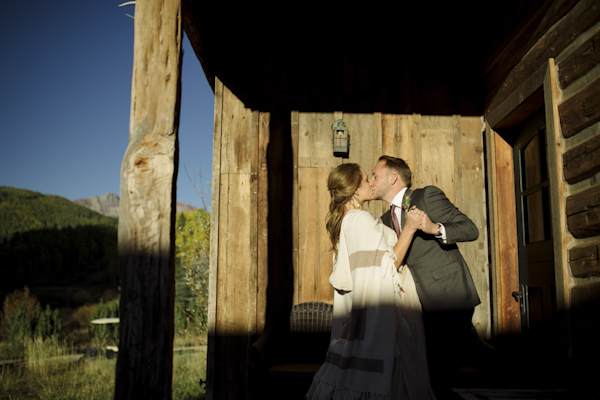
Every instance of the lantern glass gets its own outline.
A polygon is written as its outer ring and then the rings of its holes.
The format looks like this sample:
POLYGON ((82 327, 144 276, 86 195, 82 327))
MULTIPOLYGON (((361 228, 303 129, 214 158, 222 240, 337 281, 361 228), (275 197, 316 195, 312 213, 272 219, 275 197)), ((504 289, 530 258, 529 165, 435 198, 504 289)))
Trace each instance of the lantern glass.
POLYGON ((346 147, 347 137, 346 132, 342 130, 338 130, 336 133, 335 138, 335 147, 346 147))
POLYGON ((343 120, 338 120, 332 125, 333 141, 333 152, 334 156, 343 157, 347 157, 349 153, 349 136, 348 129, 346 125, 343 120))

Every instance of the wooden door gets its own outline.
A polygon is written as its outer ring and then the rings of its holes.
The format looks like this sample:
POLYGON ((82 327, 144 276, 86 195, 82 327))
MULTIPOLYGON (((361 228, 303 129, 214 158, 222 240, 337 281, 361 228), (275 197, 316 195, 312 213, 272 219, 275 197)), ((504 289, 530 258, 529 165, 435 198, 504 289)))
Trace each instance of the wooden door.
POLYGON ((533 345, 541 350, 553 337, 555 331, 554 324, 556 313, 556 292, 550 202, 550 187, 546 151, 546 133, 544 113, 542 108, 516 127, 514 133, 516 138, 514 146, 515 195, 517 218, 519 281, 520 289, 512 294, 520 301, 521 317, 521 330, 531 350, 533 345))

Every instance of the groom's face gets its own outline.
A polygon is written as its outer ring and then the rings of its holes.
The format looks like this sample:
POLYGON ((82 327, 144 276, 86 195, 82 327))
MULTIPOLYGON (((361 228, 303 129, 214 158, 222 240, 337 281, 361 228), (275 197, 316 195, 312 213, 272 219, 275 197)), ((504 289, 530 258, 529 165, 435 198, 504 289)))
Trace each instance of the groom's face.
POLYGON ((372 177, 370 182, 376 200, 385 200, 386 196, 391 190, 391 183, 389 173, 390 172, 386 165, 386 161, 379 161, 375 167, 372 172, 372 177))

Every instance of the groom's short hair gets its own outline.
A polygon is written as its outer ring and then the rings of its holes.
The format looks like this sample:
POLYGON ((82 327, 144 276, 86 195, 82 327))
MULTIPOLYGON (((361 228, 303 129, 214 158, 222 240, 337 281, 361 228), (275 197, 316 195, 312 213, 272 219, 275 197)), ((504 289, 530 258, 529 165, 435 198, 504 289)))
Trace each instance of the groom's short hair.
POLYGON ((403 181, 406 185, 406 187, 410 188, 412 184, 411 175, 412 177, 411 171, 406 162, 402 159, 394 157, 384 155, 379 158, 379 161, 385 161, 386 167, 394 171, 399 174, 403 181))

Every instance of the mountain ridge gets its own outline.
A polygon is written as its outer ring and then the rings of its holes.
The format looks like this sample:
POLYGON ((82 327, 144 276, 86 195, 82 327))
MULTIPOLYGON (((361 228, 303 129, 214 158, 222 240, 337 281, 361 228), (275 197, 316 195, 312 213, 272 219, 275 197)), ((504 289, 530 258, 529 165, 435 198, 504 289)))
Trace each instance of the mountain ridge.
POLYGON ((83 206, 74 203, 63 197, 52 195, 48 195, 28 190, 8 187, 0 187, 0 233, 0 241, 9 239, 16 233, 47 229, 59 229, 93 225, 117 226, 117 219, 103 215, 83 206))
POLYGON ((117 218, 119 217, 119 198, 116 194, 112 193, 107 193, 101 196, 95 196, 84 199, 78 199, 73 201, 73 203, 78 204, 93 210, 101 214, 112 217, 117 218))
MULTIPOLYGON (((119 206, 120 198, 115 194, 110 192, 100 196, 95 196, 84 199, 78 199, 73 201, 73 203, 89 208, 101 214, 115 218, 119 218, 119 206)), ((187 212, 193 211, 198 208, 181 202, 176 202, 176 213, 187 212)))

